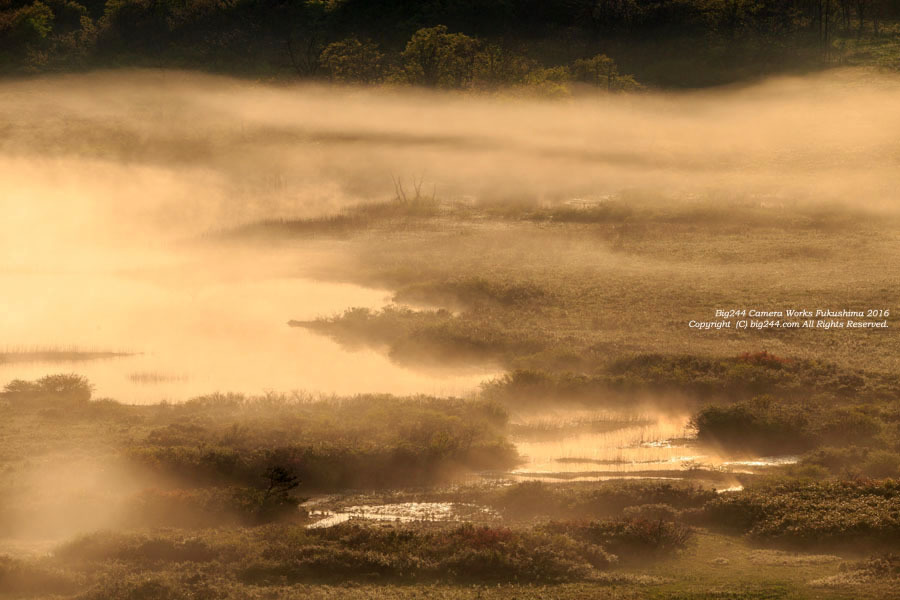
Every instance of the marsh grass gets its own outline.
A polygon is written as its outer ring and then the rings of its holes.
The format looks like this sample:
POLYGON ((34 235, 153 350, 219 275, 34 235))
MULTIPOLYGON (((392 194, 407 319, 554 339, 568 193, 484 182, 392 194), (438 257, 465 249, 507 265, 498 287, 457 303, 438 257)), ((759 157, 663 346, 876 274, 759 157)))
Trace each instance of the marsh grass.
POLYGON ((284 218, 263 220, 220 233, 216 238, 228 240, 278 238, 283 237, 331 237, 344 238, 374 229, 400 230, 412 227, 423 228, 429 220, 435 218, 442 212, 441 203, 435 198, 422 195, 421 188, 417 187, 414 196, 408 197, 399 191, 397 197, 390 201, 358 204, 344 209, 338 213, 319 217, 288 219, 284 218))
MULTIPOLYGON (((445 327, 465 331, 483 331, 483 343, 494 345, 506 368, 589 375, 631 355, 730 357, 763 351, 803 363, 792 371, 809 370, 809 363, 831 364, 848 374, 861 371, 889 374, 896 370, 893 349, 900 348, 895 327, 877 334, 860 331, 783 330, 698 332, 687 328, 689 320, 713 320, 716 308, 756 308, 761 310, 797 308, 889 307, 893 285, 883 267, 884 261, 899 255, 890 235, 897 217, 837 206, 816 206, 788 201, 772 204, 760 198, 737 201, 712 195, 694 201, 635 193, 586 207, 484 202, 453 208, 435 218, 447 228, 438 233, 430 226, 385 239, 361 235, 348 240, 353 259, 335 271, 341 279, 395 289, 395 300, 445 306, 459 312, 445 327), (595 206, 628 208, 621 222, 610 222, 602 215, 592 222, 595 206), (850 275, 856 290, 852 295, 831 276, 836 269, 850 275), (503 347, 504 341, 534 340, 509 354, 503 347), (578 213, 567 222, 553 221, 553 211, 578 213), (813 289, 816 306, 808 306, 813 289)), ((672 386, 703 387, 706 373, 696 372, 672 380, 672 386)), ((422 332, 421 336, 445 336, 444 331, 422 332)), ((838 381, 828 384, 840 389, 847 386, 838 381)))
POLYGON ((512 332, 483 320, 477 322, 456 316, 447 310, 413 310, 405 307, 389 306, 379 311, 362 308, 349 309, 337 316, 311 321, 289 321, 289 326, 306 328, 329 336, 340 342, 351 346, 358 345, 386 348, 390 356, 401 362, 427 364, 503 362, 520 352, 539 351, 547 344, 537 336, 526 332, 512 332))
POLYGON ((189 377, 185 374, 176 374, 152 371, 130 372, 127 377, 132 383, 145 384, 149 385, 173 382, 183 382, 188 381, 189 377))
POLYGON ((400 303, 408 302, 429 304, 446 307, 473 308, 496 305, 510 309, 530 303, 539 303, 547 301, 548 291, 533 283, 523 282, 500 282, 478 277, 453 279, 446 281, 423 282, 402 286, 393 296, 394 301, 400 303))
POLYGON ((7 346, 0 349, 0 364, 7 363, 26 362, 72 362, 115 358, 133 356, 134 352, 101 350, 97 348, 85 348, 72 345, 70 346, 7 346))

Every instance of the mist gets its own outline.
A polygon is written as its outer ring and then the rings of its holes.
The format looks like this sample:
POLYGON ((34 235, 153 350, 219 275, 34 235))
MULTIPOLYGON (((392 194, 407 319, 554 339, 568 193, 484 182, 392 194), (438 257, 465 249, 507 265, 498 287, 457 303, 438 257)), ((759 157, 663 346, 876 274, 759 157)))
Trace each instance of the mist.
MULTIPOLYGON (((4 437, 0 439, 0 551, 41 556, 18 568, 29 585, 46 579, 42 570, 79 572, 59 588, 82 590, 89 564, 165 564, 173 581, 189 580, 181 564, 220 560, 247 586, 369 577, 374 567, 342 544, 367 519, 413 530, 402 552, 370 537, 386 576, 498 581, 478 572, 479 552, 510 551, 509 582, 522 578, 535 550, 561 558, 546 581, 582 581, 619 564, 640 567, 681 556, 694 530, 731 526, 730 497, 768 502, 767 482, 814 486, 825 497, 836 477, 900 477, 896 417, 883 403, 899 394, 895 330, 857 332, 689 330, 685 324, 722 308, 893 308, 900 167, 900 77, 867 70, 842 69, 703 91, 603 94, 573 84, 571 97, 544 100, 516 90, 487 93, 259 82, 172 70, 123 70, 0 81, 0 387, 4 437), (315 558, 289 552, 281 527, 315 558), (449 523, 460 528, 445 538, 429 537, 449 523), (653 524, 657 538, 638 539, 653 524)), ((754 511, 753 535, 769 541, 783 534, 754 511)))
MULTIPOLYGON (((599 95, 583 92, 562 100, 425 91, 408 88, 347 88, 312 85, 273 85, 178 71, 115 71, 6 81, 0 87, 0 210, 0 254, 7 299, 2 324, 5 350, 69 348, 129 353, 136 358, 79 365, 106 396, 132 395, 129 401, 178 400, 212 390, 308 389, 329 393, 372 391, 465 393, 498 369, 484 364, 471 372, 436 379, 399 368, 374 351, 355 352, 361 384, 351 386, 333 365, 349 357, 331 341, 282 327, 287 319, 315 319, 355 306, 377 309, 391 301, 391 289, 353 287, 352 280, 367 281, 362 266, 349 279, 341 262, 353 252, 341 242, 319 241, 283 252, 245 246, 237 250, 197 242, 217 233, 254 222, 324 217, 357 205, 391 201, 398 183, 410 192, 417 185, 440 202, 487 206, 551 206, 571 203, 594 204, 625 195, 687 205, 700 200, 726 208, 734 203, 782 209, 799 206, 895 214, 897 205, 900 115, 891 109, 900 97, 900 80, 866 71, 838 70, 802 78, 778 78, 754 85, 700 92, 599 95), (156 386, 132 385, 144 373, 156 386)), ((16 369, 24 377, 39 377, 44 364, 16 369)))
POLYGON ((166 240, 261 219, 292 218, 334 212, 350 204, 391 198, 392 178, 421 179, 444 200, 467 198, 480 201, 543 202, 602 197, 634 188, 673 196, 719 192, 723 197, 842 203, 893 210, 897 159, 895 105, 900 88, 898 78, 848 70, 800 78, 778 78, 757 85, 703 92, 600 96, 587 94, 556 101, 397 89, 338 88, 309 85, 277 86, 170 71, 113 72, 40 78, 3 84, 0 93, 3 118, 2 171, 6 204, 5 257, 23 246, 8 233, 41 222, 30 230, 43 242, 75 235, 115 244, 166 240))

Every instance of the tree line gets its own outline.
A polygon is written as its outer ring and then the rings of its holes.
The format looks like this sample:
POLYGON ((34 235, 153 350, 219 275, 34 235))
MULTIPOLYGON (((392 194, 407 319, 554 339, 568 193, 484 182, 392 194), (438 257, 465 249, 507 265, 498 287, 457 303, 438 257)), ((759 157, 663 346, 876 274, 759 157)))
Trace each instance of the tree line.
POLYGON ((551 90, 567 81, 580 81, 611 90, 632 88, 636 80, 620 73, 633 73, 637 80, 660 86, 694 86, 721 83, 791 68, 805 68, 833 59, 837 41, 895 39, 900 2, 894 0, 476 0, 105 0, 0 0, 0 69, 7 74, 122 66, 158 66, 192 68, 269 78, 300 77, 363 83, 399 82, 436 87, 486 87, 504 85, 528 85, 551 90))

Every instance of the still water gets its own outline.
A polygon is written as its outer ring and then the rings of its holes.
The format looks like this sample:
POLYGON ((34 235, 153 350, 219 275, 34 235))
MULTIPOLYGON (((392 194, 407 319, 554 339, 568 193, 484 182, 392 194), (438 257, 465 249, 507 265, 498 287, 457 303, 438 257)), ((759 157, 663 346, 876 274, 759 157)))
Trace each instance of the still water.
POLYGON ((0 319, 0 353, 7 352, 7 362, 0 361, 0 387, 13 378, 34 379, 50 373, 73 372, 86 376, 95 386, 95 397, 110 397, 127 404, 178 401, 218 391, 260 394, 266 391, 288 392, 296 390, 328 394, 374 393, 463 395, 497 372, 485 367, 448 371, 417 371, 391 362, 384 354, 372 349, 347 349, 329 339, 286 324, 289 319, 301 320, 336 314, 350 307, 380 308, 391 300, 388 290, 320 281, 292 274, 303 266, 284 269, 284 255, 276 268, 259 255, 241 260, 188 252, 175 259, 170 253, 160 262, 119 268, 63 268, 0 272, 4 306, 0 319), (23 360, 22 351, 57 349, 130 352, 129 356, 92 360, 55 362, 23 360))
POLYGON ((756 456, 735 456, 697 443, 689 423, 690 413, 655 411, 574 410, 556 411, 549 409, 539 414, 519 417, 514 421, 512 438, 524 462, 510 474, 516 480, 535 480, 551 482, 599 481, 613 479, 682 479, 688 470, 701 468, 719 472, 727 482, 727 473, 750 473, 775 465, 794 464, 799 458, 795 456, 762 457, 756 456))

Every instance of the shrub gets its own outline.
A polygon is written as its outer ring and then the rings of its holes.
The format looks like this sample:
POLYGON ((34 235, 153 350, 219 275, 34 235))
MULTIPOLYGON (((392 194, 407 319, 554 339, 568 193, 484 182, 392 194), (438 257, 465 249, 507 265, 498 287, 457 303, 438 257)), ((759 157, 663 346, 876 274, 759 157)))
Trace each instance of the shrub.
POLYGON ((517 517, 527 517, 540 514, 558 514, 562 509, 562 498, 549 485, 536 481, 534 482, 525 482, 516 484, 502 490, 491 502, 494 506, 510 516, 517 517))
POLYGON ((893 553, 885 553, 870 557, 859 565, 860 568, 865 570, 880 578, 896 578, 900 577, 900 555, 893 553))
POLYGON ((860 466, 860 471, 864 476, 876 478, 900 478, 900 454, 894 452, 883 450, 878 450, 870 453, 865 460, 860 466))
MULTIPOLYGON (((890 429, 884 423, 894 417, 877 405, 862 405, 850 407, 828 407, 822 403, 812 404, 789 400, 776 401, 771 396, 761 396, 749 401, 740 401, 726 406, 716 405, 705 407, 692 418, 691 424, 697 431, 698 439, 703 442, 718 444, 731 449, 768 453, 804 451, 825 444, 832 446, 883 446, 889 441, 890 429)), ((882 469, 888 476, 892 473, 889 456, 882 455, 882 469)))
POLYGON ((0 555, 0 594, 25 595, 72 594, 78 587, 78 582, 69 575, 58 570, 21 560, 5 555, 0 555))
POLYGON ((35 381, 13 380, 6 385, 0 396, 13 400, 37 400, 62 401, 78 403, 85 403, 89 401, 92 395, 93 387, 87 379, 77 374, 57 374, 46 376, 35 381))
POLYGON ((703 518, 708 524, 745 533, 756 539, 798 546, 883 546, 894 547, 900 539, 900 483, 894 480, 851 480, 847 481, 804 482, 800 481, 747 489, 740 493, 719 496, 705 505, 703 518))
POLYGON ((667 504, 643 504, 636 506, 628 507, 623 510, 623 514, 626 518, 633 519, 642 519, 650 521, 674 521, 678 520, 680 516, 680 512, 667 504))
POLYGON ((595 569, 607 568, 615 559, 598 546, 562 535, 552 535, 543 532, 466 524, 447 529, 427 529, 412 527, 385 528, 346 523, 334 527, 308 530, 292 535, 273 537, 261 554, 262 559, 246 566, 240 577, 248 582, 363 579, 374 577, 419 580, 551 582, 585 578, 595 569))
POLYGON ((119 560, 143 564, 162 562, 208 562, 216 558, 217 554, 208 544, 201 540, 190 538, 135 535, 106 531, 81 536, 58 547, 54 553, 55 557, 64 562, 74 563, 119 560))
POLYGON ((900 478, 900 453, 888 450, 880 450, 852 445, 844 448, 827 447, 821 448, 804 456, 800 462, 804 465, 814 465, 826 468, 833 475, 859 475, 876 478, 900 478))
POLYGON ((590 489, 568 488, 557 485, 548 485, 541 482, 524 482, 503 489, 486 498, 486 502, 511 517, 521 517, 548 516, 556 518, 596 518, 622 515, 628 507, 643 507, 647 510, 676 511, 701 507, 707 502, 717 497, 716 491, 692 485, 655 482, 606 482, 598 487, 590 489))
POLYGON ((805 450, 815 445, 815 438, 809 430, 810 418, 809 410, 804 407, 775 401, 770 397, 764 396, 748 401, 741 401, 729 406, 708 406, 699 411, 691 420, 691 425, 697 432, 697 439, 702 442, 716 444, 737 450, 748 450, 771 453, 805 450))
POLYGON ((874 416, 863 413, 857 408, 836 408, 823 414, 814 425, 815 434, 824 442, 837 446, 854 444, 865 445, 869 441, 874 441, 882 429, 882 424, 874 416))
POLYGON ((624 390, 645 389, 664 391, 674 390, 702 397, 715 397, 740 400, 763 394, 772 394, 784 399, 807 401, 812 397, 824 399, 840 399, 851 396, 861 399, 894 399, 900 397, 900 378, 893 374, 884 374, 843 369, 834 364, 809 360, 796 360, 779 357, 766 352, 742 354, 732 358, 713 358, 689 355, 640 354, 617 360, 607 368, 611 387, 624 390))
POLYGON ((465 524, 452 529, 436 531, 403 530, 386 532, 354 526, 326 529, 315 535, 325 539, 338 539, 351 546, 406 557, 405 563, 417 563, 434 577, 446 574, 457 580, 492 581, 558 581, 583 578, 594 568, 606 568, 615 560, 600 547, 583 543, 564 536, 548 535, 542 532, 465 524), (419 559, 414 561, 407 557, 411 554, 419 559))
POLYGON ((637 517, 622 519, 590 522, 585 524, 579 523, 551 522, 544 527, 548 532, 562 533, 600 546, 617 555, 624 560, 631 559, 645 558, 649 555, 666 554, 684 548, 694 532, 691 528, 683 524, 668 520, 653 520, 637 517))
POLYGON ((303 482, 304 489, 329 490, 351 487, 380 487, 434 482, 462 469, 505 469, 518 462, 514 447, 501 435, 507 416, 503 408, 489 401, 465 401, 456 399, 408 398, 373 395, 318 401, 272 396, 264 398, 220 397, 202 398, 171 408, 157 419, 158 426, 143 440, 132 442, 126 450, 129 460, 146 468, 176 477, 184 487, 203 485, 245 488, 246 507, 253 505, 254 489, 261 491, 263 499, 267 485, 261 478, 268 468, 283 467, 303 482))

